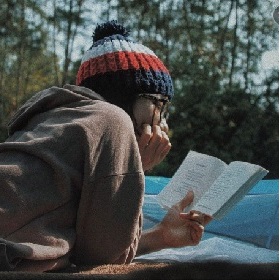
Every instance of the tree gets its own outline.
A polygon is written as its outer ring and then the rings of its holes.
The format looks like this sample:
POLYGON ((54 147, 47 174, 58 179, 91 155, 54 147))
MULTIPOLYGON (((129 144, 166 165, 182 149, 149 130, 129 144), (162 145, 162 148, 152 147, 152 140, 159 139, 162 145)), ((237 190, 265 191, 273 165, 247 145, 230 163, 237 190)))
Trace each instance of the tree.
MULTIPOLYGON (((110 15, 117 14, 121 22, 129 22, 131 29, 136 31, 133 35, 152 48, 166 63, 173 77, 176 94, 171 108, 172 112, 170 122, 173 147, 165 162, 155 170, 152 174, 171 176, 177 168, 189 149, 193 149, 218 156, 227 161, 238 159, 259 163, 263 163, 265 167, 271 170, 269 176, 277 176, 277 161, 274 155, 278 145, 276 140, 278 136, 277 121, 273 121, 265 135, 261 137, 265 128, 262 124, 276 119, 278 112, 276 106, 268 110, 263 103, 265 98, 265 80, 260 82, 260 59, 263 53, 277 42, 277 27, 271 17, 273 6, 263 5, 261 1, 220 1, 216 0, 202 1, 191 0, 187 1, 173 0, 159 1, 154 0, 141 3, 137 1, 116 1, 115 9, 110 15), (260 147, 267 149, 260 153, 260 147)), ((277 100, 273 99, 273 104, 277 104, 277 100)))
POLYGON ((69 82, 74 84, 76 74, 84 48, 91 45, 91 41, 82 44, 83 47, 77 48, 77 42, 83 38, 84 32, 92 32, 96 22, 116 19, 130 27, 134 38, 151 48, 164 62, 170 71, 174 81, 175 95, 171 106, 170 135, 173 147, 166 160, 150 174, 171 176, 190 149, 215 155, 226 161, 237 159, 258 163, 270 170, 268 177, 274 178, 278 177, 278 69, 264 74, 260 62, 262 56, 266 51, 277 48, 278 36, 278 26, 272 18, 273 0, 268 0, 265 6, 261 0, 237 0, 233 1, 205 0, 152 0, 146 1, 96 0, 92 6, 92 1, 64 0, 55 1, 15 0, 4 0, 0 10, 0 88, 1 92, 0 109, 2 128, 10 113, 16 109, 30 94, 51 84, 58 85, 69 82))
MULTIPOLYGON (((75 40, 76 40, 78 33, 82 33, 85 24, 91 23, 85 19, 84 14, 89 10, 84 7, 86 0, 62 0, 58 1, 54 0, 52 3, 52 15, 49 15, 49 21, 52 25, 52 32, 53 50, 54 54, 58 55, 58 38, 61 37, 61 45, 63 49, 63 56, 61 52, 62 60, 62 68, 61 79, 59 79, 58 74, 58 69, 56 69, 56 80, 59 85, 63 85, 71 81, 71 70, 72 66, 75 40)), ((56 66, 56 60, 54 64, 56 66)))
POLYGON ((47 48, 47 32, 43 27, 41 23, 45 16, 43 9, 41 7, 42 1, 25 0, 21 1, 16 0, 10 1, 7 0, 2 2, 0 13, 0 54, 1 58, 0 67, 0 88, 1 98, 0 102, 1 114, 0 127, 1 125, 1 134, 0 139, 4 140, 7 135, 6 128, 8 119, 11 115, 31 94, 37 90, 53 83, 48 74, 52 71, 49 66, 48 62, 50 54, 47 48), (39 76, 38 73, 40 72, 45 75, 39 76))

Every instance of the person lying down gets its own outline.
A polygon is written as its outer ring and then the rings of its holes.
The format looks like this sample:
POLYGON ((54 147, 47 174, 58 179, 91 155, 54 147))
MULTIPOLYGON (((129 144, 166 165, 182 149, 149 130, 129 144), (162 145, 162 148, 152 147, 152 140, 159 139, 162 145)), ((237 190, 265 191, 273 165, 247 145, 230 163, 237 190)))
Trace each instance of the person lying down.
POLYGON ((167 106, 174 94, 171 76, 166 67, 151 49, 130 39, 127 29, 115 20, 97 25, 93 37, 93 44, 83 57, 77 75, 76 85, 54 86, 36 93, 16 112, 9 124, 9 136, 0 146, 0 271, 50 271, 64 268, 70 265, 103 264, 124 264, 132 262, 135 256, 169 247, 193 246, 200 242, 206 224, 211 221, 211 217, 194 211, 183 214, 183 209, 193 200, 193 193, 189 193, 177 204, 173 206, 162 221, 153 228, 146 231, 142 231, 142 209, 144 193, 144 173, 160 163, 170 151, 171 145, 168 134, 167 113, 167 106))

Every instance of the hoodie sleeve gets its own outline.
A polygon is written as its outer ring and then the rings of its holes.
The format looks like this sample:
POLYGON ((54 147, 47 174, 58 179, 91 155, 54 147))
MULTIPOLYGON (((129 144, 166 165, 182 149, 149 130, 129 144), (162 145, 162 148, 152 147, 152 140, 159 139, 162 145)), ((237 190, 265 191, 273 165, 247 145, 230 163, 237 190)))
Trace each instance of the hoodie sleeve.
POLYGON ((103 101, 101 109, 107 114, 99 114, 99 126, 92 127, 92 122, 85 124, 93 133, 89 133, 89 142, 92 143, 88 161, 88 167, 85 171, 84 177, 86 181, 83 186, 77 217, 77 224, 76 228, 77 236, 74 254, 74 263, 79 264, 130 263, 136 255, 139 240, 141 235, 142 221, 142 208, 144 188, 144 176, 138 148, 132 123, 128 115, 119 108, 103 101), (102 138, 102 141, 97 142, 93 140, 102 138))

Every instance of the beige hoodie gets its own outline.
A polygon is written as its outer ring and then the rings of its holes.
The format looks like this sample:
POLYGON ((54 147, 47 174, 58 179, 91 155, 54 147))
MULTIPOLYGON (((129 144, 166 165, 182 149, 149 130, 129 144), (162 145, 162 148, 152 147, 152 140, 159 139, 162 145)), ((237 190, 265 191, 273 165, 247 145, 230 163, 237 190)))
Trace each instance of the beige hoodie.
POLYGON ((0 270, 23 270, 44 271, 62 268, 71 263, 79 264, 130 263, 135 256, 142 227, 142 209, 144 186, 144 177, 138 147, 130 117, 120 108, 104 101, 100 96, 88 89, 67 85, 63 88, 53 87, 35 94, 26 104, 21 107, 12 120, 9 127, 10 136, 5 142, 0 144, 0 270))

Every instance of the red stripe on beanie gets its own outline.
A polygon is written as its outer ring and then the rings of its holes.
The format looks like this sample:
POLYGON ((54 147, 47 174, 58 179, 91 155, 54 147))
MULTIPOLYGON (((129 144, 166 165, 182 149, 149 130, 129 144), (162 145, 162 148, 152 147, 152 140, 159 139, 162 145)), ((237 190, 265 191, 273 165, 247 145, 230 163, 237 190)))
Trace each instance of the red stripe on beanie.
POLYGON ((166 73, 170 73, 169 72, 162 62, 155 56, 147 54, 142 53, 130 52, 125 51, 121 52, 108 53, 95 58, 92 58, 84 62, 80 67, 77 75, 77 79, 76 84, 79 85, 84 80, 89 77, 93 76, 97 74, 109 72, 115 72, 119 70, 124 70, 133 69, 137 70, 142 69, 148 70, 159 71, 166 73))

